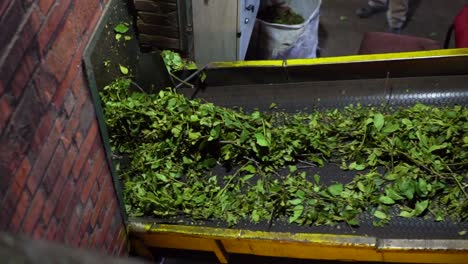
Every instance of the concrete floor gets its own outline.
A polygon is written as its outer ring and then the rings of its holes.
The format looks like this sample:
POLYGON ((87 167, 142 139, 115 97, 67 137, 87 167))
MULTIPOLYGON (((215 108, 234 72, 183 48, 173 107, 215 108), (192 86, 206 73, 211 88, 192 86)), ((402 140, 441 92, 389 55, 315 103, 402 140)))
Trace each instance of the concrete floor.
MULTIPOLYGON (((323 0, 322 2, 320 22, 321 26, 320 45, 321 57, 349 55, 357 54, 363 33, 371 31, 379 31, 383 32, 387 31, 386 17, 385 13, 378 14, 368 19, 360 19, 354 14, 355 10, 365 4, 366 0, 323 0)), ((411 15, 407 25, 402 34, 428 38, 431 38, 443 43, 448 29, 459 10, 466 4, 468 4, 468 0, 410 0, 412 6, 411 15)), ((246 256, 235 256, 230 263, 265 263, 312 264, 324 263, 331 264, 342 264, 351 262, 333 262, 277 259, 246 256)), ((168 264, 179 264, 183 263, 200 264, 206 264, 217 263, 213 256, 207 256, 204 253, 203 256, 181 258, 166 258, 163 263, 168 264)))
MULTIPOLYGON (((354 12, 358 8, 365 4, 367 0, 323 0, 320 15, 321 33, 320 39, 321 57, 349 55, 356 54, 358 50, 363 33, 371 31, 379 31, 383 32, 387 31, 386 15, 383 13, 377 14, 371 18, 363 19, 357 17, 354 12)), ((446 33, 454 18, 464 5, 468 4, 468 0, 410 0, 411 7, 411 13, 407 26, 402 32, 402 34, 428 38, 436 40, 443 44, 446 33)))

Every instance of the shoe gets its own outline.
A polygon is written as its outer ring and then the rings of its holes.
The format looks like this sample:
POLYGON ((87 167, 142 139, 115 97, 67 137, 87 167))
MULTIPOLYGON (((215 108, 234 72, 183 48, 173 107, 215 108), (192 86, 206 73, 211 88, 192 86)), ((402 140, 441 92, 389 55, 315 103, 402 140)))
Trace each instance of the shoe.
POLYGON ((390 28, 389 27, 388 32, 394 34, 399 34, 397 35, 401 34, 401 32, 402 28, 390 28))
POLYGON ((367 6, 357 9, 356 12, 355 12, 358 17, 363 18, 367 18, 377 13, 386 11, 387 9, 387 7, 375 7, 367 5, 367 6))

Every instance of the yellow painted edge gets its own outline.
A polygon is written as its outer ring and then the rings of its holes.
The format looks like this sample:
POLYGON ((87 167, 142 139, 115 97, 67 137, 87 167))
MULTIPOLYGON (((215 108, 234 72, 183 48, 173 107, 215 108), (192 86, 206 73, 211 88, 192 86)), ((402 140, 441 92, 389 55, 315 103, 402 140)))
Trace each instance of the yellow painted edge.
POLYGON ((323 245, 342 246, 367 247, 374 247, 380 250, 454 250, 468 251, 468 240, 424 240, 418 239, 414 240, 398 239, 379 239, 372 237, 354 235, 332 234, 302 233, 256 231, 237 229, 210 227, 169 224, 146 223, 134 221, 129 221, 129 228, 131 232, 140 233, 169 233, 217 239, 230 239, 261 240, 310 243, 323 245))
POLYGON ((170 233, 208 237, 216 239, 240 239, 263 240, 298 242, 316 243, 323 245, 358 246, 371 247, 375 247, 377 240, 373 237, 369 237, 350 235, 320 234, 298 233, 274 232, 258 231, 254 231, 238 229, 219 228, 211 227, 192 226, 178 225, 162 224, 142 223, 133 222, 129 223, 130 232, 143 233, 170 233))
POLYGON ((294 66, 321 65, 322 64, 349 63, 375 61, 397 60, 408 59, 415 59, 430 58, 445 57, 468 56, 468 48, 463 48, 459 49, 451 49, 435 50, 411 52, 392 53, 361 55, 356 55, 307 59, 303 59, 275 60, 242 61, 222 62, 214 62, 209 64, 207 68, 220 68, 243 67, 271 67, 294 66))
MULTIPOLYGON (((320 248, 320 252, 315 252, 313 259, 340 259, 340 254, 346 251, 349 256, 355 256, 352 260, 367 261, 383 261, 413 263, 464 263, 468 254, 468 247, 443 248, 446 241, 442 240, 437 241, 429 240, 430 244, 439 243, 442 247, 427 247, 419 245, 412 246, 412 241, 407 241, 405 248, 398 244, 398 240, 386 239, 379 240, 373 237, 349 235, 318 234, 251 231, 235 229, 167 224, 148 223, 133 221, 129 221, 129 229, 137 237, 156 240, 158 236, 173 236, 179 245, 175 248, 182 249, 188 248, 186 237, 224 241, 238 241, 235 243, 246 243, 248 250, 235 252, 245 254, 250 254, 281 257, 286 257, 280 252, 274 251, 274 243, 279 243, 284 247, 286 246, 301 250, 309 250, 315 247, 320 248), (336 258, 332 258, 328 255, 320 256, 321 251, 327 254, 336 253, 336 258), (289 242, 293 244, 285 244, 289 242)), ((308 254, 294 257, 305 258, 311 258, 308 254)), ((418 240, 416 244, 424 243, 424 240, 418 240)), ((465 246, 467 241, 463 240, 465 246)), ((402 239, 400 243, 405 243, 402 239)))

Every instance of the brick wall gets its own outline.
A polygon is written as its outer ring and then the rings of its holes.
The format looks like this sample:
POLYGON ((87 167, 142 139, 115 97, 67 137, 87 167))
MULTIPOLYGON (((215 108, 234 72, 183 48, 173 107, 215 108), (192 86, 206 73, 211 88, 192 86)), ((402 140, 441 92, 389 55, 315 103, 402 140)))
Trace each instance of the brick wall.
POLYGON ((34 238, 53 240, 70 245, 94 249, 111 254, 126 254, 126 239, 125 230, 99 131, 93 104, 82 68, 82 55, 86 44, 108 0, 0 0, 0 7, 0 211, 0 230, 30 235, 34 238))

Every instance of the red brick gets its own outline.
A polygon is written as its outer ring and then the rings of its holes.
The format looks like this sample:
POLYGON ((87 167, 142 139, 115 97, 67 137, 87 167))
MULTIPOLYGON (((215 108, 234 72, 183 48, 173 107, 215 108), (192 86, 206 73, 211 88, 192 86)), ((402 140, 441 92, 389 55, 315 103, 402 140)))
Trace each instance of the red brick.
POLYGON ((12 112, 11 105, 10 107, 9 101, 7 96, 2 96, 0 99, 0 131, 3 131, 4 127, 5 128, 10 117, 12 112))
POLYGON ((87 101, 86 101, 82 107, 81 111, 79 129, 82 135, 86 135, 89 128, 92 122, 96 120, 96 116, 94 106, 91 100, 87 101))
POLYGON ((95 113, 93 104, 90 102, 92 101, 89 95, 88 94, 88 90, 87 86, 83 85, 81 90, 80 88, 78 97, 74 96, 77 98, 77 102, 80 106, 80 110, 79 111, 80 113, 78 117, 78 125, 77 132, 81 132, 79 133, 84 137, 86 137, 87 133, 88 133, 89 127, 93 121, 97 121, 95 113), (82 113, 86 111, 88 112, 86 113, 82 113), (88 126, 87 128, 85 127, 88 126))
POLYGON ((73 165, 77 155, 78 155, 78 151, 75 146, 71 145, 67 153, 66 159, 64 161, 61 171, 60 175, 63 177, 68 177, 71 171, 71 169, 73 165))
POLYGON ((88 201, 85 205, 85 206, 82 219, 81 218, 81 222, 79 226, 79 236, 82 237, 86 232, 88 228, 89 221, 90 221, 93 210, 95 210, 94 206, 91 201, 88 201))
POLYGON ((112 185, 112 181, 109 183, 109 181, 105 182, 107 179, 112 179, 112 176, 108 165, 103 168, 101 173, 99 177, 98 178, 98 184, 99 190, 105 189, 105 184, 108 184, 112 185))
POLYGON ((81 131, 79 129, 75 134, 73 138, 73 143, 74 141, 77 146, 77 147, 81 147, 82 141, 83 143, 83 135, 81 131))
POLYGON ((103 150, 103 145, 100 137, 98 135, 95 140, 91 149, 91 153, 95 153, 93 155, 93 162, 99 155, 103 155, 105 153, 101 150, 103 150))
MULTIPOLYGON (((92 216, 91 215, 91 219, 90 223, 93 228, 96 224, 100 214, 101 214, 101 211, 106 209, 108 207, 107 206, 111 206, 113 200, 109 200, 111 192, 110 184, 105 187, 107 188, 103 188, 100 194, 97 202, 95 205, 95 209, 92 216)), ((104 181, 106 183, 112 180, 108 179, 104 181)))
POLYGON ((34 229, 41 214, 44 204, 45 198, 45 194, 43 190, 39 189, 38 189, 32 201, 28 214, 24 220, 23 227, 23 231, 27 234, 31 234, 34 229))
POLYGON ((56 0, 38 0, 37 4, 39 7, 39 8, 43 14, 47 14, 50 9, 55 1, 56 0))
MULTIPOLYGON (((55 121, 55 126, 58 132, 59 131, 61 135, 62 134, 65 128, 66 123, 67 123, 66 119, 66 115, 65 110, 64 112, 62 108, 62 110, 58 110, 58 115, 55 121)), ((51 108, 53 108, 52 106, 51 108)), ((61 140, 61 137, 60 138, 61 140)))
POLYGON ((88 233, 85 233, 81 238, 79 243, 79 247, 82 248, 87 248, 88 243, 90 238, 88 233))
POLYGON ((32 238, 37 240, 42 239, 43 239, 46 234, 47 230, 47 225, 40 220, 38 220, 37 224, 32 234, 32 238))
POLYGON ((27 186, 31 193, 34 193, 39 184, 42 180, 51 160, 53 154, 58 144, 60 135, 54 125, 54 127, 48 137, 46 142, 44 143, 36 160, 27 182, 27 186))
POLYGON ((28 88, 24 94, 19 104, 12 115, 8 124, 0 138, 0 146, 2 146, 2 151, 0 151, 0 169, 2 170, 2 174, 11 174, 17 169, 26 153, 27 147, 29 146, 31 138, 38 125, 40 119, 45 110, 38 100, 34 89, 28 88))
POLYGON ((99 1, 93 0, 82 0, 79 4, 75 4, 72 10, 71 18, 76 26, 80 36, 86 35, 87 31, 92 31, 90 25, 94 16, 97 14, 101 14, 102 11, 100 5, 99 1))
POLYGON ((24 158, 19 168, 16 173, 15 177, 14 178, 16 183, 18 184, 19 188, 23 189, 25 185, 27 178, 31 169, 31 166, 28 158, 24 158))
POLYGON ((100 237, 102 232, 99 230, 95 230, 92 234, 89 240, 88 247, 89 249, 93 249, 94 250, 98 248, 97 242, 99 238, 100 237))
MULTIPOLYGON (((14 181, 12 181, 12 183, 8 185, 8 191, 5 198, 3 203, 0 203, 0 207, 2 211, 2 215, 11 215, 13 214, 19 200, 22 192, 24 190, 14 181)), ((9 220, 8 217, 4 217, 4 219, 0 219, 0 225, 1 227, 5 227, 9 224, 9 220)))
POLYGON ((31 197, 28 191, 23 191, 20 198, 18 202, 14 213, 12 217, 11 218, 9 228, 10 232, 15 233, 17 233, 19 230, 28 208, 30 207, 31 203, 31 197))
POLYGON ((71 91, 72 90, 68 90, 66 95, 65 96, 64 100, 63 107, 68 118, 71 116, 75 105, 76 100, 71 91))
POLYGON ((60 83, 65 78, 70 66, 72 62, 72 59, 78 48, 79 44, 75 30, 70 20, 66 20, 64 24, 56 39, 46 57, 45 62, 48 71, 55 76, 56 80, 60 83))
POLYGON ((105 243, 107 246, 107 253, 112 253, 115 244, 118 239, 119 232, 122 227, 122 222, 120 221, 119 212, 117 209, 110 220, 112 222, 111 223, 107 232, 106 233, 105 243))
POLYGON ((0 79, 0 98, 4 93, 5 91, 5 87, 4 80, 0 79))
POLYGON ((14 0, 2 0, 4 1, 0 1, 0 17, 1 19, 9 6, 14 0))
POLYGON ((35 0, 22 0, 22 3, 25 10, 27 10, 35 0))
POLYGON ((45 223, 49 223, 48 222, 53 215, 53 213, 56 209, 58 204, 62 199, 61 195, 61 191, 64 189, 67 178, 67 177, 66 173, 65 175, 60 174, 56 181, 52 191, 49 196, 45 204, 44 210, 43 211, 42 218, 45 223))
MULTIPOLYGON (((73 141, 73 137, 72 135, 73 131, 72 125, 73 127, 73 119, 69 118, 64 120, 64 128, 61 134, 60 139, 66 149, 70 148, 73 141)), ((76 145, 77 144, 73 145, 76 146, 76 145)))
POLYGON ((128 247, 127 242, 126 240, 122 240, 120 249, 117 255, 116 253, 115 255, 122 257, 128 257, 129 251, 128 247))
MULTIPOLYGON (((22 64, 24 54, 28 49, 32 52, 33 58, 38 58, 34 51, 37 49, 36 41, 33 41, 36 33, 42 21, 42 17, 37 9, 33 9, 30 13, 30 16, 26 19, 28 19, 18 34, 11 46, 11 48, 8 52, 4 62, 0 64, 0 72, 2 72, 2 79, 5 80, 5 85, 8 85, 13 77, 13 73, 17 70, 18 66, 22 64)), ((14 87, 15 91, 15 97, 19 91, 19 87, 14 87)))
POLYGON ((68 180, 65 185, 61 193, 60 198, 58 202, 54 212, 53 215, 61 222, 63 217, 72 198, 74 191, 74 182, 70 180, 68 180))
POLYGON ((74 95, 77 100, 77 104, 82 106, 86 101, 92 101, 91 95, 88 86, 87 81, 84 75, 81 70, 80 70, 72 86, 72 91, 74 95))
POLYGON ((65 233, 67 226, 60 221, 58 221, 59 223, 55 231, 55 234, 53 238, 54 241, 62 243, 64 242, 65 233))
POLYGON ((58 88, 54 96, 53 101, 54 106, 61 107, 66 96, 68 92, 72 91, 72 86, 77 78, 79 74, 81 74, 80 70, 82 65, 81 66, 82 56, 82 49, 79 49, 75 54, 72 59, 69 67, 66 73, 65 77, 58 88))
POLYGON ((8 25, 6 26, 2 26, 2 34, 0 34, 0 55, 10 42, 14 36, 17 30, 20 25, 24 15, 25 15, 25 10, 24 10, 20 1, 13 1, 10 7, 6 10, 5 14, 1 17, 1 21, 2 25, 8 25))
POLYGON ((120 230, 119 228, 119 231, 115 238, 116 240, 113 244, 114 248, 113 255, 122 255, 121 253, 122 248, 124 249, 124 252, 123 252, 126 256, 127 252, 128 254, 126 246, 127 244, 127 237, 125 227, 122 223, 120 230))
POLYGON ((37 51, 34 49, 29 49, 24 56, 19 66, 14 75, 13 79, 10 85, 12 94, 15 98, 19 98, 22 94, 25 88, 29 82, 38 64, 39 59, 37 51))
POLYGON ((53 217, 48 224, 48 228, 44 238, 49 241, 51 241, 55 238, 58 228, 58 222, 56 218, 54 217, 53 217))
POLYGON ((60 143, 59 143, 51 160, 44 177, 43 182, 44 190, 45 190, 47 194, 51 194, 52 191, 55 183, 60 174, 61 168, 65 158, 65 150, 62 144, 60 143))
POLYGON ((104 241, 106 237, 108 230, 111 224, 114 217, 114 213, 115 213, 117 208, 116 203, 111 203, 114 205, 111 205, 108 209, 102 224, 102 233, 97 242, 98 245, 100 245, 104 244, 104 241))
POLYGON ((36 156, 38 155, 40 150, 50 133, 54 124, 53 120, 54 120, 56 116, 56 112, 54 111, 48 111, 41 119, 39 126, 36 130, 32 140, 31 149, 32 155, 36 156))
POLYGON ((83 214, 83 208, 81 204, 77 204, 74 208, 72 216, 67 226, 68 226, 65 233, 65 242, 69 245, 74 246, 78 246, 80 240, 80 236, 78 235, 79 227, 80 220, 83 214))
MULTIPOLYGON (((83 102, 88 99, 84 97, 80 94, 73 94, 76 99, 74 109, 72 115, 68 118, 66 126, 64 131, 62 134, 63 140, 65 144, 66 141, 69 145, 69 142, 73 142, 77 145, 75 146, 80 146, 81 144, 81 140, 80 142, 76 142, 75 136, 79 125, 81 112, 81 109, 83 102)), ((80 78, 75 78, 78 80, 74 82, 78 84, 80 78)))
POLYGON ((66 14, 70 6, 71 0, 62 0, 57 2, 57 4, 53 6, 49 13, 48 18, 44 25, 41 28, 38 34, 39 50, 44 54, 48 50, 50 41, 53 35, 59 28, 61 22, 67 19, 66 14))
POLYGON ((53 73, 49 72, 48 70, 50 62, 46 60, 46 61, 42 63, 41 67, 34 79, 35 85, 41 98, 44 105, 48 105, 52 100, 58 85, 58 81, 56 77, 53 73))
POLYGON ((87 180, 81 193, 81 199, 82 203, 85 203, 90 198, 89 196, 97 177, 100 173, 103 167, 103 162, 105 162, 103 153, 102 152, 98 152, 99 154, 93 165, 92 171, 89 178, 87 180))
MULTIPOLYGON (((97 185, 97 180, 95 180, 93 184, 93 186, 90 193, 90 198, 94 205, 95 204, 96 204, 99 192, 98 183, 97 185)), ((105 164, 104 166, 106 166, 105 164)), ((101 169, 102 171, 102 168, 101 169)))
POLYGON ((98 135, 97 134, 98 130, 97 121, 94 121, 92 124, 84 141, 80 147, 80 151, 78 156, 72 169, 72 173, 75 179, 80 175, 80 171, 87 159, 91 148, 94 141, 98 135))

